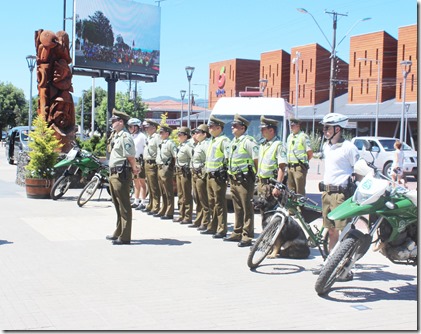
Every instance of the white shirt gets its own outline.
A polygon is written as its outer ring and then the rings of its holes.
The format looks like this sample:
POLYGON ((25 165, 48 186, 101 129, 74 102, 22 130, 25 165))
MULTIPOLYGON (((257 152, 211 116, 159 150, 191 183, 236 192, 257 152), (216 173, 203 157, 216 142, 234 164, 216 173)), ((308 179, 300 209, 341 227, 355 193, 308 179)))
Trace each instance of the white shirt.
POLYGON ((323 183, 326 184, 338 186, 344 186, 347 184, 349 176, 353 173, 354 166, 359 158, 359 154, 356 146, 346 139, 344 142, 338 143, 332 145, 326 142, 323 147, 323 153, 325 160, 323 183))
POLYGON ((135 145, 136 153, 135 157, 138 159, 141 154, 143 155, 144 150, 146 143, 146 135, 141 132, 139 132, 135 134, 132 134, 135 145))
POLYGON ((399 167, 399 168, 403 169, 404 159, 404 152, 401 150, 395 150, 395 155, 394 159, 392 163, 392 168, 396 168, 399 167))

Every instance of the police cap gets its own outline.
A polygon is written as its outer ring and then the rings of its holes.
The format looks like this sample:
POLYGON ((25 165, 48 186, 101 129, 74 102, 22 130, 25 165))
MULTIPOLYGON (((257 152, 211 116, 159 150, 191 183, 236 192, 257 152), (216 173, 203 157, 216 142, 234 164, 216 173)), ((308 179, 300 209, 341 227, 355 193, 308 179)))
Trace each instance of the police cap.
POLYGON ((273 119, 266 118, 262 115, 260 119, 260 128, 275 127, 279 126, 278 125, 278 121, 273 119))
POLYGON ((293 118, 289 119, 290 126, 291 125, 298 125, 302 122, 298 119, 296 118, 293 118))
POLYGON ((161 125, 159 132, 166 132, 170 134, 171 134, 172 130, 172 128, 169 128, 171 127, 165 125, 161 125))
POLYGON ((247 127, 249 126, 250 122, 246 119, 238 114, 235 114, 234 118, 234 122, 233 120, 232 124, 237 124, 247 127))
POLYGON ((183 134, 189 136, 190 136, 190 129, 188 127, 182 126, 184 127, 180 127, 178 130, 178 134, 183 134))
POLYGON ((142 124, 144 128, 145 127, 149 127, 151 126, 158 127, 159 125, 159 124, 155 122, 150 119, 145 119, 142 124))
POLYGON ((219 126, 224 127, 225 124, 226 123, 221 120, 217 118, 212 115, 211 115, 208 122, 208 126, 216 125, 219 126))
POLYGON ((112 115, 112 116, 109 120, 111 123, 113 120, 117 120, 122 119, 126 122, 131 118, 129 115, 124 112, 116 110, 117 109, 113 108, 112 115))

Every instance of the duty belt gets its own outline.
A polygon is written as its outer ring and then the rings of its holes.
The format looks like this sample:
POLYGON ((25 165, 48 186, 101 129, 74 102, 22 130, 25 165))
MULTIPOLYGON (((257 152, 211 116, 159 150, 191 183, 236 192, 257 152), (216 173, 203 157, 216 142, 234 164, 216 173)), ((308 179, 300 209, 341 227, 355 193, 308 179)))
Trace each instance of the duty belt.
POLYGON ((271 178, 259 178, 257 179, 261 182, 260 183, 264 184, 268 184, 270 183, 269 179, 271 178))
POLYGON ((345 193, 347 189, 346 187, 340 186, 331 185, 327 184, 327 185, 322 182, 320 182, 319 185, 319 190, 322 191, 331 192, 336 193, 334 192, 341 193, 345 193))
POLYGON ((288 163, 288 167, 291 168, 299 167, 301 165, 298 163, 288 163))
POLYGON ((149 164, 155 164, 156 162, 156 160, 155 160, 149 159, 151 160, 147 160, 145 161, 149 164))
POLYGON ((124 167, 120 166, 121 167, 110 167, 110 174, 115 174, 120 173, 125 169, 131 170, 130 169, 132 168, 128 167, 124 167))

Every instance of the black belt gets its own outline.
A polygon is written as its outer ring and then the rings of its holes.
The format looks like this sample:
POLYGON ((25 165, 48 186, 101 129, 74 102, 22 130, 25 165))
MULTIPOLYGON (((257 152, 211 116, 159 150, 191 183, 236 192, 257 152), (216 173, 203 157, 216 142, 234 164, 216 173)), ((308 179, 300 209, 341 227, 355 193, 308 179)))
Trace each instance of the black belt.
POLYGON ((269 184, 270 183, 269 179, 271 178, 259 178, 259 182, 263 184, 269 184))
POLYGON ((116 174, 123 171, 124 168, 128 169, 128 170, 132 169, 130 167, 110 167, 110 174, 116 174))
POLYGON ((156 160, 151 160, 153 159, 149 160, 147 160, 145 161, 149 164, 155 164, 156 162, 156 160))
POLYGON ((291 168, 293 168, 301 166, 299 163, 293 163, 295 164, 291 163, 288 163, 288 167, 291 168))
POLYGON ((319 185, 319 190, 322 191, 330 192, 345 193, 347 189, 346 187, 340 186, 331 185, 327 184, 327 185, 322 182, 320 182, 319 185))

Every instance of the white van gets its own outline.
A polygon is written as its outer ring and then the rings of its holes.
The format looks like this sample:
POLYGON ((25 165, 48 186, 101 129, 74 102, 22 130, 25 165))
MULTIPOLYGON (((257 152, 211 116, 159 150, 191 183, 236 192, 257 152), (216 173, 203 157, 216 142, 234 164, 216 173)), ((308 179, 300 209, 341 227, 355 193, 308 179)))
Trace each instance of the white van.
POLYGON ((288 128, 287 118, 290 118, 293 114, 292 106, 283 98, 255 97, 223 97, 217 101, 211 113, 215 117, 225 122, 224 134, 231 139, 233 138, 231 127, 231 123, 237 113, 247 119, 250 123, 250 124, 247 130, 247 134, 254 137, 258 143, 262 140, 260 128, 260 118, 263 114, 267 118, 274 119, 279 121, 278 128, 278 136, 284 144, 287 138, 288 128))

